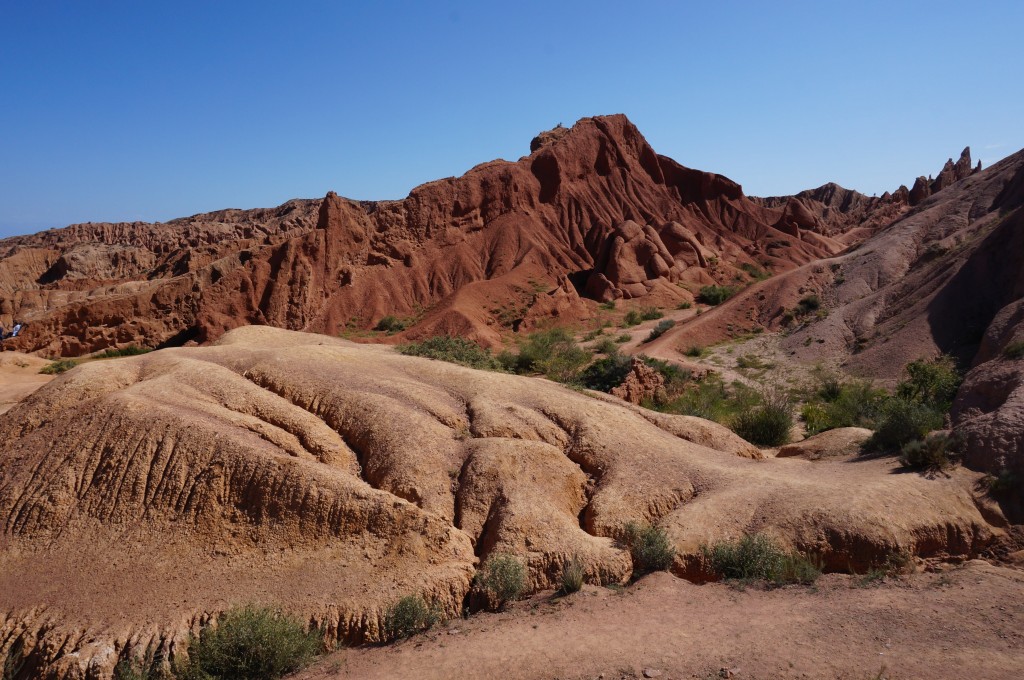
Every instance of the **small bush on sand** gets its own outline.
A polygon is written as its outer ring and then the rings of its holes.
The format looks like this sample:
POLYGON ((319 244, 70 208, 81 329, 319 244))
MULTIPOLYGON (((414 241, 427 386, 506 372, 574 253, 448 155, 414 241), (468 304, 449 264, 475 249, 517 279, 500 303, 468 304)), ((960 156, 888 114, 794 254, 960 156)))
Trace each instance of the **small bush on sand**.
POLYGON ((767 388, 761 393, 759 403, 739 413, 732 421, 732 429, 742 438, 758 446, 780 446, 788 442, 793 424, 792 405, 788 396, 783 389, 776 388, 767 388))
POLYGON ((664 529, 652 525, 630 522, 623 527, 623 542, 629 548, 633 563, 635 577, 649 572, 666 570, 671 567, 675 554, 675 550, 672 546, 664 529))
POLYGON ((628 333, 623 333, 616 337, 615 340, 618 343, 625 343, 630 341, 633 337, 628 333))
POLYGON ((41 368, 38 373, 52 375, 61 374, 77 366, 79 362, 74 359, 60 359, 41 368))
POLYGON ((526 569, 522 562, 513 555, 496 553, 490 556, 485 562, 476 576, 476 584, 487 596, 493 608, 498 609, 504 608, 509 602, 519 599, 526 590, 527 586, 527 578, 526 569))
POLYGON ((692 308, 692 302, 688 301, 682 301, 677 307, 677 309, 682 310, 687 310, 691 308, 692 308))
POLYGON ((313 631, 307 632, 299 620, 266 608, 247 606, 229 610, 220 617, 217 625, 204 628, 198 637, 192 637, 188 648, 189 660, 175 671, 176 676, 185 680, 275 680, 300 669, 307 665, 321 649, 323 642, 321 636, 313 631))
POLYGON ((407 326, 406 322, 394 316, 388 315, 379 320, 373 330, 390 333, 396 333, 404 330, 407 326))
POLYGON ((639 311, 635 310, 630 310, 624 317, 622 323, 622 327, 628 327, 635 326, 641 323, 643 319, 639 311))
POLYGON ((906 468, 933 471, 942 471, 952 466, 958 458, 958 443, 955 437, 942 432, 935 432, 920 440, 915 440, 902 445, 899 462, 906 468))
POLYGON ((97 355, 97 358, 106 359, 141 355, 152 351, 150 348, 140 347, 136 345, 129 345, 121 349, 111 348, 97 355))
POLYGON ((434 336, 421 341, 397 346, 398 351, 403 354, 441 360, 479 369, 494 369, 498 367, 498 363, 488 350, 465 338, 448 336, 434 336))
POLYGON ((664 319, 657 324, 654 329, 652 329, 645 340, 645 342, 650 342, 656 339, 672 328, 675 324, 675 321, 668 319, 664 319))
POLYGON ((1011 342, 1003 349, 1003 356, 1008 359, 1015 360, 1024 358, 1024 340, 1021 341, 1011 342))
POLYGON ((944 355, 931 360, 921 359, 912 362, 906 366, 907 378, 897 386, 896 393, 897 397, 927 405, 940 412, 945 413, 949 411, 962 379, 954 361, 951 357, 944 355))
POLYGON ((432 607, 419 595, 408 595, 401 598, 388 609, 385 616, 384 627, 385 637, 390 640, 405 638, 433 627, 438 621, 440 617, 436 609, 432 607))
POLYGON ((782 549, 768 536, 761 534, 745 535, 736 541, 721 541, 710 547, 704 545, 701 549, 713 572, 725 579, 746 581, 761 580, 777 583, 813 583, 821 573, 821 565, 800 553, 789 553, 782 549))
POLYGON ((733 287, 713 285, 702 286, 696 299, 700 302, 713 306, 721 304, 734 295, 736 291, 733 287))
POLYGON ((651 306, 640 308, 640 317, 642 321, 645 321, 659 319, 663 317, 663 313, 655 307, 651 306))
POLYGON ((899 451, 904 445, 915 440, 923 439, 928 432, 941 428, 943 424, 943 414, 930 406, 903 398, 895 397, 886 400, 881 409, 881 415, 875 432, 864 444, 865 451, 882 453, 899 451))
POLYGON ((797 315, 802 316, 810 314, 817 311, 821 306, 820 298, 815 294, 810 294, 800 299, 802 300, 798 302, 796 310, 797 315))
POLYGON ((581 386, 598 391, 607 392, 621 384, 629 373, 632 365, 631 357, 615 352, 594 362, 581 372, 579 379, 581 386))
POLYGON ((688 348, 684 352, 686 356, 694 358, 699 358, 703 356, 704 352, 704 348, 696 345, 688 348))
POLYGON ((618 348, 618 343, 613 339, 609 337, 604 337, 593 346, 594 351, 601 354, 611 355, 617 352, 618 348))
POLYGON ((569 383, 576 381, 580 372, 590 361, 592 357, 591 352, 578 346, 571 332, 563 328, 554 328, 529 334, 520 345, 518 354, 502 353, 501 362, 506 369, 519 374, 542 374, 552 380, 569 383))
POLYGON ((577 592, 581 589, 584 583, 585 573, 585 569, 581 560, 577 557, 574 557, 563 566, 562 572, 560 578, 560 593, 566 595, 577 592))

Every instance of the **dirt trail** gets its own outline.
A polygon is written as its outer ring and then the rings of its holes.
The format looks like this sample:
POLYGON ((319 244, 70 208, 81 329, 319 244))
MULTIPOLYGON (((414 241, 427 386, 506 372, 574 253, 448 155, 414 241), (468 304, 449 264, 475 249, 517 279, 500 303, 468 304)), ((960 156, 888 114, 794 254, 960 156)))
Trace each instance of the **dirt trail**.
POLYGON ((748 589, 741 591, 723 584, 695 585, 665 574, 654 574, 622 592, 588 586, 579 594, 559 600, 542 597, 518 604, 509 613, 476 615, 395 645, 341 650, 297 677, 301 680, 399 678, 620 678, 655 677, 667 679, 723 677, 752 678, 874 678, 883 667, 885 678, 1018 678, 1024 675, 1024 572, 974 561, 941 573, 922 573, 873 585, 863 585, 863 577, 827 575, 814 588, 790 587, 767 591, 748 589))

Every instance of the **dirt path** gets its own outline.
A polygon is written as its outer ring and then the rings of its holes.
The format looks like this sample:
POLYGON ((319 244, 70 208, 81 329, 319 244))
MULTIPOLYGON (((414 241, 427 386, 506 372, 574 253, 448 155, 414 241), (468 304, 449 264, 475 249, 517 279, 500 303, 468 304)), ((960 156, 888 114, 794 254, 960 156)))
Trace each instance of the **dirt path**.
POLYGON ((741 591, 722 584, 698 586, 662 573, 653 575, 622 592, 589 586, 581 593, 560 600, 538 597, 502 614, 481 614, 390 646, 341 650, 299 676, 304 680, 335 678, 546 678, 771 678, 848 678, 858 680, 879 677, 894 678, 1019 678, 1024 676, 1024 571, 974 561, 946 572, 918 574, 882 584, 862 585, 862 577, 827 575, 814 588, 791 587, 768 591, 748 589, 741 591))

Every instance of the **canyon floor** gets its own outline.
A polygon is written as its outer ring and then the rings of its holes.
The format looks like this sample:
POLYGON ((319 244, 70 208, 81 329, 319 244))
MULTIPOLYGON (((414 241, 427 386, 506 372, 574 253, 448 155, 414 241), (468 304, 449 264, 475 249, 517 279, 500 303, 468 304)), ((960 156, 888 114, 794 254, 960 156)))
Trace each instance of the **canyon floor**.
POLYGON ((1016 678, 1024 674, 1024 570, 974 560, 938 571, 872 581, 865 576, 825 575, 814 587, 741 588, 720 583, 697 585, 664 573, 654 574, 623 590, 587 586, 579 593, 561 599, 546 593, 516 604, 508 611, 451 621, 425 634, 392 645, 340 650, 296 677, 302 680, 345 678, 572 678, 773 678, 1016 678))

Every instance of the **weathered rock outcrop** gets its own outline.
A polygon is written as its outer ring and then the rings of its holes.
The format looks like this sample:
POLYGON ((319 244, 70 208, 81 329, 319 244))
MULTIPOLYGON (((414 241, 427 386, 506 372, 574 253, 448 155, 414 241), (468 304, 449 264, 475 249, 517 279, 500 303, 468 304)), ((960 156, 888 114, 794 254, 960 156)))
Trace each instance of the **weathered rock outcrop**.
POLYGON ((43 387, 0 419, 0 440, 10 443, 0 457, 0 655, 18 642, 40 675, 59 678, 108 678, 119 657, 153 651, 162 655, 179 653, 188 632, 231 604, 253 601, 286 608, 340 640, 378 640, 384 609, 405 594, 420 593, 450 615, 460 611, 478 561, 497 551, 518 554, 528 566, 532 587, 551 587, 566 560, 578 555, 591 582, 622 582, 631 572, 630 554, 615 541, 626 521, 651 521, 664 528, 679 551, 673 569, 682 576, 700 574, 700 544, 762 530, 793 547, 819 554, 832 569, 863 568, 891 553, 974 555, 998 533, 977 510, 971 492, 978 476, 962 470, 940 480, 892 473, 892 461, 840 462, 758 461, 693 442, 698 440, 734 449, 735 436, 701 419, 651 414, 606 395, 598 400, 543 380, 479 371, 328 337, 250 326, 228 333, 210 347, 168 349, 132 358, 83 364, 43 387))
MULTIPOLYGON (((761 200, 745 196, 740 185, 724 177, 684 167, 656 153, 625 116, 593 117, 541 134, 531 143, 531 155, 514 162, 495 161, 477 166, 462 176, 424 184, 399 201, 357 202, 330 193, 323 201, 293 201, 273 210, 215 212, 161 225, 128 224, 80 225, 0 242, 0 323, 29 322, 17 349, 73 355, 130 343, 154 346, 213 340, 228 329, 251 322, 335 334, 343 328, 370 328, 385 314, 421 318, 423 310, 445 307, 454 318, 428 320, 439 326, 467 324, 466 334, 492 344, 497 331, 476 313, 452 303, 453 295, 471 283, 486 290, 492 281, 555 288, 567 277, 586 295, 602 300, 660 295, 669 303, 691 295, 672 283, 706 284, 731 279, 743 264, 780 271, 838 252, 896 214, 902 205, 826 188, 793 199, 761 200)), ((586 305, 574 308, 573 314, 586 314, 586 305)))

